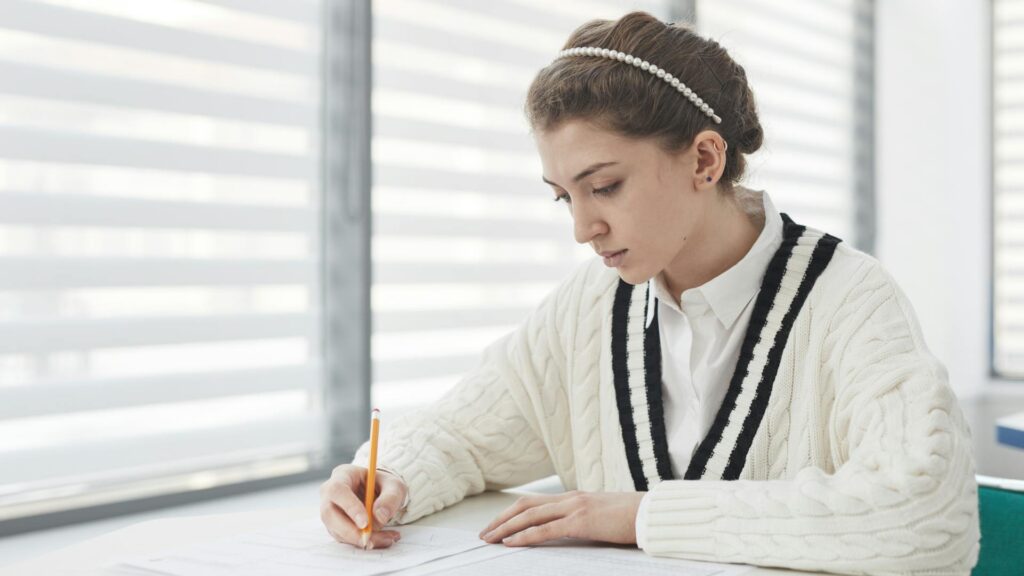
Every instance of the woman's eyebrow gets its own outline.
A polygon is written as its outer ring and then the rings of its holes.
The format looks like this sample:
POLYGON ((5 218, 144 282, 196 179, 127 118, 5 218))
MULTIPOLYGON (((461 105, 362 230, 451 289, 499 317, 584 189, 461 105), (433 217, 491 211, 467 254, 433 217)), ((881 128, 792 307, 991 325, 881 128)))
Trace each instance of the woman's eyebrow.
MULTIPOLYGON (((603 162, 599 163, 596 163, 583 170, 573 178, 573 182, 575 183, 588 176, 605 167, 618 164, 618 162, 603 162)), ((542 180, 549 185, 559 186, 546 178, 546 177, 542 176, 542 180)))

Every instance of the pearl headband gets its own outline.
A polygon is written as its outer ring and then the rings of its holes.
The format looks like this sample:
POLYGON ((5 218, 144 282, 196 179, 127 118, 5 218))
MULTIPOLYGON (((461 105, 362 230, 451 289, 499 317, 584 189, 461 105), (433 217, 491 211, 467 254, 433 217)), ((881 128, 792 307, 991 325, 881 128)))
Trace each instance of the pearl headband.
POLYGON ((679 80, 664 70, 642 59, 618 51, 595 47, 577 47, 563 50, 559 53, 558 57, 579 56, 589 56, 602 57, 617 60, 651 73, 669 84, 693 103, 702 112, 713 120, 716 124, 720 124, 722 120, 707 103, 702 100, 694 91, 679 80))

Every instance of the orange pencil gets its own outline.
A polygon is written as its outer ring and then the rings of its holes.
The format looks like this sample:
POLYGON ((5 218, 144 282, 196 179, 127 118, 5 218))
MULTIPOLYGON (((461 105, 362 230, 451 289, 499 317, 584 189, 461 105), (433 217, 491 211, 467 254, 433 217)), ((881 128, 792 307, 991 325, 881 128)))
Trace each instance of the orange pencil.
POLYGON ((361 545, 365 550, 369 538, 373 530, 374 517, 373 512, 373 508, 375 496, 375 476, 378 446, 379 424, 379 409, 373 408, 371 415, 370 456, 367 477, 365 499, 366 514, 368 519, 367 524, 362 530, 361 545))

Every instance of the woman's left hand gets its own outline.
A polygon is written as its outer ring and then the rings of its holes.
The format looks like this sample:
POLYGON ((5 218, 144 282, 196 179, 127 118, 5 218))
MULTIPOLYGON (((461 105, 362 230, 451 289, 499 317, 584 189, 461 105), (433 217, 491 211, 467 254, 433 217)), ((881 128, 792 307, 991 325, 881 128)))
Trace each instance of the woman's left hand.
POLYGON ((573 491, 555 495, 534 495, 522 497, 497 517, 480 533, 480 537, 489 543, 503 542, 509 546, 525 546, 565 537, 623 544, 636 544, 635 521, 644 492, 587 492, 573 491))

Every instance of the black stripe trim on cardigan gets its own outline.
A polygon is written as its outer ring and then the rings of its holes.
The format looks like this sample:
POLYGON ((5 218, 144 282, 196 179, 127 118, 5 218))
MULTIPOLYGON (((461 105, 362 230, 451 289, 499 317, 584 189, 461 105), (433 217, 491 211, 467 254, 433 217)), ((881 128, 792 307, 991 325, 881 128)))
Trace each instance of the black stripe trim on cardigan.
POLYGON ((626 456, 635 489, 639 491, 647 491, 648 483, 642 468, 632 409, 629 385, 628 352, 627 347, 629 311, 634 290, 633 286, 620 279, 615 295, 612 313, 612 343, 612 369, 619 419, 626 456))
POLYGON ((775 299, 779 292, 788 261, 799 238, 805 232, 805 227, 796 224, 783 213, 783 242, 770 261, 761 287, 758 293, 750 321, 746 331, 737 363, 728 390, 709 431, 694 453, 684 477, 688 480, 697 480, 703 478, 706 468, 728 425, 749 370, 749 366, 753 358, 755 348, 767 323, 767 318, 775 299))
POLYGON ((817 242, 796 295, 785 315, 769 352, 766 366, 756 389, 754 399, 743 423, 735 445, 722 476, 723 480, 737 480, 744 466, 755 435, 765 414, 787 339, 795 322, 797 316, 816 281, 830 261, 839 242, 838 238, 825 234, 817 242))
MULTIPOLYGON (((645 384, 651 435, 657 471, 660 480, 668 480, 673 479, 664 418, 662 387, 661 352, 657 301, 653 300, 654 308, 652 321, 650 326, 646 328, 645 337, 645 384)), ((646 302, 644 318, 648 317, 646 307, 651 306, 652 301, 649 297, 646 302)), ((648 290, 654 290, 652 283, 648 282, 648 290)))

